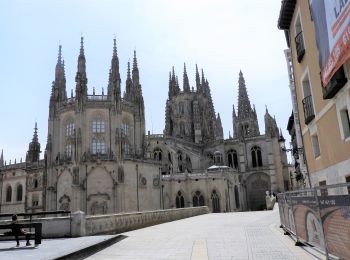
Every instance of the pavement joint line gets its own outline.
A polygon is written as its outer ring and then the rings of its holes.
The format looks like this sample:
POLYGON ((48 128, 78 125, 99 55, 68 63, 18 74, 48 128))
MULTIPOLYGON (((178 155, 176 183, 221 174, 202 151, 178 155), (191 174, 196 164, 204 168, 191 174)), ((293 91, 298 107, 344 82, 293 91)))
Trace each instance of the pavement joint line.
POLYGON ((205 240, 203 238, 202 240, 198 240, 194 241, 192 251, 191 260, 208 260, 208 253, 207 244, 205 240))
POLYGON ((270 225, 269 226, 270 230, 276 235, 280 237, 280 241, 287 247, 290 252, 295 253, 296 249, 298 252, 297 256, 301 258, 299 259, 324 259, 321 257, 311 253, 309 250, 305 250, 305 248, 296 246, 294 244, 295 241, 289 236, 284 235, 283 232, 281 232, 280 228, 274 223, 270 225))

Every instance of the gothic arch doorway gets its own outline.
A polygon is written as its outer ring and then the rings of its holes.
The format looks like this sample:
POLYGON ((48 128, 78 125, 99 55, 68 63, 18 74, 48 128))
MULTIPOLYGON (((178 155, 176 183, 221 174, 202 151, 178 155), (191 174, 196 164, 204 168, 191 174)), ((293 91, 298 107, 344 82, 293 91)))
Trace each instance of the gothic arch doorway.
POLYGON ((271 190, 270 177, 266 174, 261 172, 259 173, 255 173, 248 177, 247 181, 248 203, 248 208, 251 210, 262 210, 266 209, 266 201, 265 199, 266 195, 266 191, 267 191, 271 190))
POLYGON ((240 208, 239 195, 239 193, 237 185, 235 185, 234 190, 235 200, 236 208, 240 208))
POLYGON ((220 207, 220 198, 216 191, 217 190, 213 190, 211 197, 213 210, 213 213, 217 213, 221 212, 220 207))

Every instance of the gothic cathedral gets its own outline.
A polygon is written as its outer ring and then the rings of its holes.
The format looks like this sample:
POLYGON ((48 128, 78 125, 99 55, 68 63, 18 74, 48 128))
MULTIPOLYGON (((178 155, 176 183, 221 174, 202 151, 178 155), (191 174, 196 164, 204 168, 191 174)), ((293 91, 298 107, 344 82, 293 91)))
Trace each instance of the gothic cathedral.
POLYGON ((89 95, 83 37, 81 40, 80 52, 78 56, 75 93, 67 97, 65 69, 60 45, 49 105, 48 132, 44 158, 40 159, 41 148, 38 138, 38 129, 35 123, 34 135, 28 149, 25 162, 5 163, 2 151, 0 159, 0 213, 48 211, 57 210, 83 211, 90 215, 186 207, 208 206, 212 212, 222 212, 265 209, 265 191, 278 192, 283 191, 288 181, 288 165, 286 155, 279 147, 278 140, 282 137, 275 120, 266 109, 265 118, 265 134, 260 134, 256 110, 252 107, 248 96, 243 73, 239 71, 238 88, 238 101, 237 112, 234 106, 232 111, 233 137, 224 140, 220 114, 215 112, 209 83, 202 70, 200 74, 196 65, 195 86, 191 88, 185 65, 184 67, 182 90, 173 67, 169 75, 169 87, 165 110, 165 128, 163 134, 152 135, 146 134, 144 101, 135 50, 132 66, 128 62, 125 88, 122 96, 116 41, 114 43, 108 82, 107 93, 96 94, 94 89, 89 95))

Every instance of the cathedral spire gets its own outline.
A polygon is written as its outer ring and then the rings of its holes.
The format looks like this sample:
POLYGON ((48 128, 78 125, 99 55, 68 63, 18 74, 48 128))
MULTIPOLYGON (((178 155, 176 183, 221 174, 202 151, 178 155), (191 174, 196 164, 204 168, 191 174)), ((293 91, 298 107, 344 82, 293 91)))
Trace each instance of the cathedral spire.
POLYGON ((201 90, 200 76, 198 71, 198 67, 196 63, 196 84, 197 92, 200 92, 201 90))
POLYGON ((57 101, 66 101, 67 97, 66 90, 66 83, 64 67, 64 62, 62 58, 62 45, 59 45, 58 55, 57 62, 55 70, 55 79, 53 95, 54 95, 57 101))
POLYGON ((127 75, 125 91, 124 95, 124 99, 130 102, 133 102, 134 98, 133 97, 134 92, 132 91, 133 89, 133 83, 131 77, 130 66, 130 62, 128 62, 127 67, 127 75))
POLYGON ((218 140, 222 140, 223 138, 223 129, 221 120, 220 115, 218 112, 216 119, 215 126, 215 139, 218 140))
POLYGON ((25 160, 29 163, 38 162, 40 158, 40 144, 38 140, 38 135, 37 130, 38 130, 37 126, 37 122, 35 122, 34 134, 33 135, 32 142, 30 142, 29 147, 27 154, 27 159, 25 160))
POLYGON ((76 82, 76 97, 79 102, 83 101, 87 95, 87 86, 86 67, 86 61, 84 51, 84 41, 83 37, 81 37, 80 48, 80 53, 78 59, 77 71, 75 80, 76 82))
POLYGON ((4 165, 3 152, 3 150, 1 150, 0 161, 0 167, 3 167, 4 165))
POLYGON ((183 91, 186 92, 190 92, 190 88, 189 81, 187 74, 186 68, 186 64, 184 62, 184 66, 183 81, 183 91))
POLYGON ((108 94, 112 99, 116 100, 116 101, 120 99, 120 84, 121 78, 120 80, 119 66, 119 62, 117 54, 116 39, 113 39, 113 53, 111 62, 110 75, 108 87, 108 94))
POLYGON ((136 54, 136 50, 134 50, 133 64, 132 73, 132 79, 133 83, 137 85, 138 83, 139 85, 139 73, 137 61, 136 54))
POLYGON ((239 83, 238 103, 238 118, 243 119, 248 118, 250 115, 252 111, 252 110, 249 98, 247 92, 245 81, 242 71, 240 71, 239 74, 239 79, 238 83, 239 83))

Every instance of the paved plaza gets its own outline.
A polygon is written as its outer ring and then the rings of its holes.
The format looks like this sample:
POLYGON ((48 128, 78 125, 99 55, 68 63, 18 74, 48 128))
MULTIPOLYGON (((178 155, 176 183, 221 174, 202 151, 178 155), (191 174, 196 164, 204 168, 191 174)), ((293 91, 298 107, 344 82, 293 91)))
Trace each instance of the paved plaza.
MULTIPOLYGON (((294 241, 289 237, 283 235, 283 231, 279 227, 279 216, 277 207, 272 211, 208 214, 153 226, 146 228, 124 233, 127 237, 87 258, 91 260, 104 259, 138 259, 142 260, 151 259, 204 259, 306 259, 321 259, 321 255, 307 248, 294 246, 294 241)), ((0 241, 0 259, 24 259, 54 259, 105 241, 116 236, 106 235, 75 238, 55 239, 44 239, 38 248, 24 246, 25 241, 21 241, 21 248, 15 248, 15 241, 0 241)))
POLYGON ((294 241, 289 237, 283 235, 283 231, 279 227, 279 219, 278 208, 272 211, 248 212, 208 214, 159 225, 124 233, 127 238, 103 250, 88 258, 89 260, 110 259, 202 259, 270 259, 278 260, 287 259, 319 259, 320 255, 314 255, 303 248, 294 246, 294 241))

